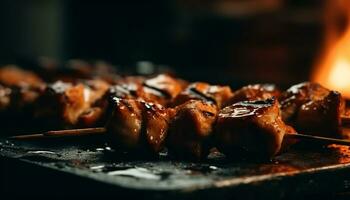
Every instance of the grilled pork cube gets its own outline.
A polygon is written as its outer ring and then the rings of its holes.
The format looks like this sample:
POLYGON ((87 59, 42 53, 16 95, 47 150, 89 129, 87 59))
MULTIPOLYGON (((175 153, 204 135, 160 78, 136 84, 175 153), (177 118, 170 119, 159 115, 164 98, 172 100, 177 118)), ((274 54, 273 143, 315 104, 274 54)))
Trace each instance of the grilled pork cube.
POLYGON ((143 97, 146 101, 155 102, 160 104, 164 106, 168 106, 175 97, 184 89, 187 84, 184 80, 176 79, 168 75, 164 74, 160 74, 150 79, 146 79, 143 84, 143 90, 144 92, 143 97))
POLYGON ((113 112, 107 124, 108 135, 110 136, 112 145, 123 149, 131 153, 154 155, 163 149, 164 141, 166 137, 170 115, 169 111, 160 105, 146 102, 141 100, 129 99, 122 99, 115 97, 113 99, 114 103, 113 108, 113 112))
POLYGON ((177 106, 182 104, 192 99, 200 100, 208 102, 211 102, 215 104, 220 108, 221 108, 224 103, 232 96, 232 92, 230 88, 231 87, 226 86, 210 85, 206 83, 201 82, 197 82, 191 84, 182 92, 175 98, 172 104, 172 106, 177 106))
POLYGON ((280 92, 276 87, 275 85, 271 84, 256 84, 252 85, 249 85, 245 86, 238 90, 233 93, 233 96, 224 104, 227 106, 231 105, 235 103, 243 101, 264 100, 268 99, 273 97, 278 98, 280 94, 280 92))
POLYGON ((283 119, 286 123, 291 125, 298 131, 302 133, 307 134, 329 137, 342 137, 341 126, 341 116, 345 111, 345 103, 339 92, 329 90, 318 83, 305 82, 300 84, 293 86, 283 93, 280 98, 282 114, 283 119))
POLYGON ((160 91, 156 90, 152 88, 146 87, 140 84, 136 83, 119 83, 121 84, 113 85, 110 89, 108 95, 106 96, 107 100, 109 98, 118 97, 116 98, 130 99, 145 100, 143 101, 151 102, 163 105, 166 105, 169 101, 167 96, 163 93, 160 91))
POLYGON ((120 99, 115 97, 113 100, 114 102, 112 115, 107 124, 108 133, 112 139, 112 144, 119 145, 128 149, 137 149, 140 143, 142 123, 142 108, 141 101, 130 99, 120 99))
POLYGON ((273 98, 263 101, 248 101, 240 102, 224 108, 219 112, 216 125, 215 136, 218 149, 228 156, 235 156, 240 153, 245 152, 265 158, 270 158, 280 152, 281 146, 285 133, 291 129, 285 125, 281 118, 278 101, 273 98))
POLYGON ((176 79, 168 75, 164 74, 160 74, 152 78, 148 79, 144 81, 144 85, 149 88, 152 88, 161 92, 169 99, 173 99, 174 98, 186 87, 187 83, 182 80, 176 79))
MULTIPOLYGON (((75 127, 83 122, 79 122, 79 117, 90 109, 105 93, 108 89, 109 85, 105 82, 100 80, 91 80, 75 84, 69 83, 64 83, 59 81, 52 84, 47 87, 45 93, 39 98, 35 116, 39 118, 49 119, 54 122, 56 121, 56 125, 67 127, 75 127)), ((57 128, 63 128, 61 127, 54 127, 57 128)), ((82 127, 86 127, 83 124, 82 127)), ((91 126, 91 123, 88 125, 91 126)))
POLYGON ((166 107, 172 99, 179 93, 182 91, 184 83, 181 81, 164 74, 161 74, 153 78, 146 79, 135 77, 129 77, 119 81, 117 84, 111 87, 109 95, 113 97, 132 99, 137 99, 155 103, 160 104, 166 107))
POLYGON ((167 141, 167 146, 171 155, 181 158, 198 159, 204 158, 208 155, 210 146, 210 139, 212 131, 213 125, 215 123, 218 112, 217 106, 211 103, 206 102, 199 100, 190 100, 185 103, 175 108, 176 113, 172 120, 170 124, 167 141))
POLYGON ((161 105, 149 103, 143 103, 144 108, 143 117, 143 121, 145 129, 146 143, 148 148, 150 148, 152 152, 159 152, 163 149, 166 137, 167 137, 168 130, 170 118, 171 118, 174 112, 172 109, 167 109, 161 106, 161 105))

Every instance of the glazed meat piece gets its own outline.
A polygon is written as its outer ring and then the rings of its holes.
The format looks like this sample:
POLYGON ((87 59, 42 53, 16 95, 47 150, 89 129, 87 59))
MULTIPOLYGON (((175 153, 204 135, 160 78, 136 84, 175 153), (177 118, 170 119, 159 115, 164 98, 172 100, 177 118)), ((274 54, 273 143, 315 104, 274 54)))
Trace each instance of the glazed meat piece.
POLYGON ((292 125, 298 131, 302 133, 307 134, 329 137, 342 137, 341 128, 341 116, 345 109, 345 103, 339 92, 329 90, 316 83, 305 82, 300 84, 293 86, 283 93, 280 98, 283 120, 288 124, 292 125))
POLYGON ((170 124, 167 141, 167 145, 170 154, 176 157, 183 158, 194 159, 198 159, 205 158, 209 153, 212 130, 214 124, 216 120, 218 112, 218 107, 214 104, 210 103, 199 100, 190 100, 185 103, 175 108, 176 113, 172 120, 170 124))
POLYGON ((34 88, 39 88, 45 85, 43 81, 39 76, 34 73, 30 71, 24 70, 12 65, 11 65, 0 68, 0 83, 6 86, 9 86, 24 87, 22 86, 34 88))
POLYGON ((238 102, 245 101, 261 100, 265 100, 273 97, 278 98, 280 94, 280 92, 276 87, 275 85, 271 84, 256 84, 252 85, 249 85, 245 86, 238 90, 234 92, 232 97, 227 101, 225 105, 228 106, 238 102))
MULTIPOLYGON (((185 83, 184 81, 177 79, 165 74, 160 74, 152 78, 144 79, 140 84, 140 79, 136 79, 136 81, 130 80, 130 78, 125 81, 129 82, 126 84, 128 89, 131 93, 134 98, 145 100, 145 101, 160 104, 164 106, 168 106, 169 102, 183 90, 185 83)), ((125 96, 130 97, 130 94, 125 96)))
POLYGON ((148 79, 144 81, 144 85, 149 88, 151 88, 161 92, 162 93, 169 99, 173 99, 174 98, 185 88, 187 84, 186 82, 182 80, 176 79, 168 75, 164 74, 160 74, 152 78, 148 79))
POLYGON ((140 85, 136 83, 119 83, 121 84, 114 85, 110 87, 109 92, 109 96, 121 98, 128 99, 135 99, 139 97, 137 96, 140 96, 142 91, 141 90, 141 85, 140 85))
POLYGON ((161 106, 161 105, 149 103, 144 103, 144 107, 145 107, 143 115, 143 119, 145 130, 146 141, 147 143, 148 148, 151 148, 152 152, 159 152, 163 149, 165 141, 168 131, 169 123, 170 119, 173 115, 174 111, 171 109, 167 109, 161 106))
POLYGON ((141 135, 142 117, 142 107, 141 102, 133 99, 120 99, 115 97, 113 100, 113 110, 112 115, 107 124, 108 133, 112 139, 113 144, 117 146, 119 145, 127 149, 135 149, 139 147, 141 135))
POLYGON ((210 85, 206 83, 201 82, 197 82, 191 84, 182 92, 175 98, 172 104, 172 106, 177 106, 182 104, 188 101, 188 100, 195 99, 213 103, 217 105, 220 109, 224 103, 232 96, 232 92, 230 88, 231 87, 226 86, 210 85))
MULTIPOLYGON (((38 101, 37 107, 36 111, 35 116, 42 119, 49 119, 56 124, 61 124, 56 128, 69 127, 76 127, 77 124, 81 124, 83 121, 79 123, 79 119, 82 114, 90 113, 89 115, 85 116, 84 120, 91 122, 92 119, 87 120, 86 117, 90 116, 95 118, 96 115, 92 115, 90 112, 95 110, 89 110, 105 93, 108 89, 109 85, 105 82, 100 80, 91 80, 75 84, 69 83, 64 83, 59 81, 53 84, 49 85, 43 94, 38 101)), ((87 125, 91 126, 92 124, 87 125)))
POLYGON ((2 111, 7 111, 6 115, 7 114, 15 115, 20 113, 24 114, 29 114, 28 112, 32 110, 33 103, 34 103, 45 88, 45 84, 40 77, 33 72, 21 69, 15 66, 11 66, 0 67, 0 84, 2 85, 0 89, 1 103, 0 107, 2 111))
POLYGON ((158 104, 149 103, 141 100, 129 99, 122 99, 115 97, 112 99, 113 103, 113 111, 107 125, 108 134, 111 139, 111 144, 114 146, 119 147, 131 153, 151 155, 154 155, 163 149, 164 143, 167 133, 169 120, 171 115, 171 110, 165 108, 158 104))
POLYGON ((281 146, 285 133, 291 131, 291 128, 285 125, 280 115, 280 111, 278 101, 273 98, 262 101, 248 101, 240 102, 224 108, 219 112, 215 130, 215 136, 218 149, 228 156, 240 156, 241 153, 247 153, 265 158, 270 158, 280 152, 281 146))
POLYGON ((149 102, 158 103, 156 104, 166 105, 168 101, 168 97, 161 92, 152 88, 149 88, 137 83, 131 83, 133 82, 129 83, 120 83, 111 87, 108 94, 105 98, 111 98, 116 97, 126 99, 134 99, 143 100, 149 102))
POLYGON ((85 85, 89 87, 88 91, 92 91, 93 92, 89 92, 89 101, 87 101, 89 108, 85 109, 79 116, 77 122, 77 127, 93 127, 99 125, 103 125, 105 122, 107 116, 107 110, 106 110, 108 105, 104 101, 106 94, 108 94, 109 85, 105 82, 100 80, 90 80, 85 82, 85 85))
POLYGON ((149 79, 145 79, 137 77, 128 77, 124 79, 119 81, 116 85, 112 86, 109 93, 109 96, 114 97, 132 99, 137 99, 155 103, 160 104, 166 107, 172 99, 182 90, 184 83, 176 79, 164 74, 161 74, 157 76, 149 79))

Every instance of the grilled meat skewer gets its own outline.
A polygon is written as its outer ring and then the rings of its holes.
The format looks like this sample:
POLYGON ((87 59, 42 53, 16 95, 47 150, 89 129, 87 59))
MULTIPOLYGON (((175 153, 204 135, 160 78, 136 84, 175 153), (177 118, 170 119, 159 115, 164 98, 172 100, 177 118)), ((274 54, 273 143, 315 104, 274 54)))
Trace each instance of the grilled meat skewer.
MULTIPOLYGON (((290 145, 287 139, 292 138, 298 138, 324 142, 350 145, 350 141, 338 140, 333 140, 325 138, 296 134, 294 129, 287 125, 285 125, 281 119, 278 103, 275 99, 270 99, 263 101, 251 101, 241 102, 227 107, 218 112, 215 105, 197 100, 192 100, 174 109, 170 108, 166 109, 160 105, 145 102, 141 100, 114 98, 114 107, 112 115, 105 128, 81 129, 81 135, 91 134, 95 132, 99 134, 106 131, 110 139, 110 143, 114 146, 130 153, 145 155, 156 155, 163 147, 165 143, 169 149, 169 154, 179 158, 184 158, 197 159, 205 158, 210 147, 217 146, 222 152, 231 157, 239 155, 244 152, 265 158, 271 158, 282 150, 290 145), (213 126, 217 117, 218 114, 218 119, 215 126, 213 126), (211 134, 214 133, 214 142, 211 134)), ((66 130, 64 131, 53 131, 40 135, 19 136, 15 139, 25 139, 74 135, 80 135, 77 130, 66 130)))
MULTIPOLYGON (((59 119, 65 127, 92 127, 105 119, 110 107, 113 113, 110 117, 106 127, 112 142, 128 151, 137 151, 141 149, 152 154, 160 151, 164 145, 166 136, 168 134, 167 144, 171 153, 180 157, 201 158, 207 156, 215 123, 215 137, 219 138, 234 135, 236 143, 221 144, 221 148, 228 154, 232 153, 224 147, 232 145, 234 149, 244 149, 249 152, 255 152, 267 157, 275 155, 281 148, 283 135, 296 132, 281 121, 277 101, 268 98, 279 96, 279 91, 271 85, 253 85, 247 86, 233 93, 229 87, 223 86, 215 86, 199 82, 188 85, 183 81, 164 74, 149 78, 129 77, 116 80, 117 84, 109 89, 109 85, 105 82, 100 80, 92 80, 87 82, 57 83, 47 86, 45 90, 37 102, 38 107, 36 115, 45 118, 59 119), (255 113, 251 116, 228 118, 225 114, 253 106, 249 104, 259 105, 255 113), (249 137, 260 138, 262 144, 246 143, 249 137), (226 127, 232 126, 228 133, 222 135, 216 133, 226 127), (243 135, 254 129, 257 135, 243 135), (241 102, 246 100, 266 100, 262 102, 241 102), (111 105, 106 105, 104 98, 108 99, 111 105), (230 105, 220 111, 223 105, 230 105), (218 115, 220 119, 216 122, 218 115)), ((311 126, 305 122, 320 123, 325 120, 331 121, 329 130, 335 130, 334 126, 339 128, 340 115, 343 111, 343 100, 339 94, 316 85, 305 83, 284 93, 280 97, 283 118, 287 120, 289 124, 295 125, 297 129, 310 134, 318 132, 317 126, 311 126), (323 112, 320 119, 311 118, 323 112)), ((8 106, 9 99, 15 98, 8 94, 16 94, 13 89, 9 92, 8 85, 28 89, 20 99, 35 103, 42 91, 30 95, 34 88, 41 88, 46 85, 39 79, 28 79, 26 83, 20 79, 22 72, 15 72, 16 76, 10 74, 8 80, 1 82, 5 85, 0 90, 0 109, 8 106)))

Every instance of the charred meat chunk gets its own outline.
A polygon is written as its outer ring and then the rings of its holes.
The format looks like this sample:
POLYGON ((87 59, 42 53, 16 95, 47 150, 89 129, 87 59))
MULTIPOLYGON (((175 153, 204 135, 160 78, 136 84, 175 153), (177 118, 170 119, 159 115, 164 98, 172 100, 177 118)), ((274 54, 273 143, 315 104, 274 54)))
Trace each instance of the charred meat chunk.
POLYGON ((175 98, 172 104, 173 106, 177 106, 182 104, 188 101, 193 99, 200 100, 208 102, 215 104, 220 108, 221 108, 224 103, 232 96, 232 92, 229 86, 210 85, 202 82, 197 82, 191 84, 182 92, 175 98))
POLYGON ((130 153, 154 155, 163 149, 165 139, 167 134, 170 115, 169 110, 158 104, 150 103, 141 100, 131 99, 122 99, 115 97, 113 98, 114 104, 112 113, 107 125, 108 134, 111 139, 111 144, 118 148, 118 147, 130 153))
MULTIPOLYGON (((64 83, 60 81, 54 83, 48 86, 43 94, 38 101, 37 107, 35 115, 36 117, 44 119, 50 119, 57 124, 59 124, 64 127, 76 127, 79 123, 79 117, 83 114, 89 111, 89 110, 105 93, 108 89, 109 85, 105 82, 100 80, 88 80, 90 81, 81 82, 76 84, 68 83, 64 83)), ((87 121, 91 122, 91 121, 84 119, 87 121)))
POLYGON ((211 135, 213 130, 213 126, 216 120, 218 112, 218 107, 214 104, 210 103, 199 100, 190 100, 185 103, 175 108, 176 113, 171 122, 168 134, 167 142, 167 146, 170 154, 175 157, 189 159, 199 159, 204 158, 208 155, 210 147, 211 135))
POLYGON ((184 83, 181 81, 164 74, 161 74, 155 77, 147 79, 143 79, 136 77, 129 77, 119 81, 118 84, 111 87, 109 94, 110 97, 115 97, 127 99, 137 99, 155 103, 160 104, 166 107, 172 100, 177 95, 182 91, 184 83))
POLYGON ((144 82, 144 85, 149 88, 151 88, 161 92, 162 93, 170 99, 175 98, 184 88, 187 84, 182 80, 176 79, 168 75, 164 74, 160 74, 150 79, 146 79, 144 82))
POLYGON ((281 146, 285 133, 290 131, 290 127, 286 126, 282 120, 278 102, 274 98, 263 101, 248 101, 240 102, 224 108, 219 113, 215 129, 215 136, 218 149, 228 156, 236 156, 242 153, 247 153, 264 158, 269 158, 280 152, 281 146))
POLYGON ((345 111, 345 103, 340 93, 329 90, 320 85, 320 84, 308 82, 304 82, 293 86, 283 93, 280 98, 281 107, 283 120, 288 124, 292 125, 296 130, 302 133, 307 134, 329 137, 342 137, 341 132, 341 116, 345 111))
POLYGON ((234 92, 232 97, 226 102, 226 106, 232 105, 232 104, 243 101, 264 100, 268 99, 273 97, 278 98, 280 94, 280 92, 276 87, 275 85, 271 84, 255 84, 253 85, 249 85, 245 86, 238 90, 234 92))
POLYGON ((133 99, 142 100, 155 103, 160 104, 165 106, 168 102, 168 98, 161 92, 152 88, 149 88, 137 83, 131 83, 133 82, 129 83, 120 83, 116 85, 111 86, 107 95, 105 98, 110 100, 111 99, 115 97, 119 98, 128 99, 133 99))

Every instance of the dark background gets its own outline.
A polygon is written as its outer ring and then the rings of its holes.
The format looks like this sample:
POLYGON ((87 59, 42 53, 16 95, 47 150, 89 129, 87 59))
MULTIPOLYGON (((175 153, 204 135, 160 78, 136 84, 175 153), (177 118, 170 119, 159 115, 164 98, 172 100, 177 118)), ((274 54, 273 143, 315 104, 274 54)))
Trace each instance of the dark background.
POLYGON ((111 1, 55 0, 1 0, 0 5, 0 64, 14 63, 29 69, 38 57, 45 56, 60 61, 64 61, 74 58, 80 58, 90 60, 101 59, 110 62, 124 70, 132 69, 138 61, 151 61, 155 64, 169 66, 182 77, 191 80, 201 80, 216 83, 237 85, 246 83, 265 82, 273 82, 283 85, 299 82, 309 79, 311 68, 320 50, 323 38, 323 9, 324 1, 318 0, 219 0, 213 1, 203 0, 111 1))

